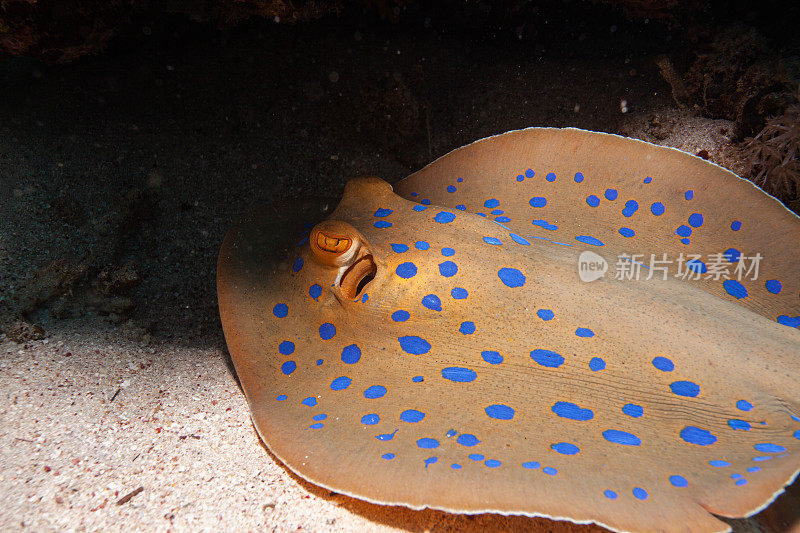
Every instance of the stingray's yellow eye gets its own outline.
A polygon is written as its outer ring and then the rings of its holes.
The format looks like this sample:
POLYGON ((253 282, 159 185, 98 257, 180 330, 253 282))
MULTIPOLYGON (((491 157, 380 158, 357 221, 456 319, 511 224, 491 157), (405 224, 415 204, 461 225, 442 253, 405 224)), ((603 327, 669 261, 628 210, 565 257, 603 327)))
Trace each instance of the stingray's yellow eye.
POLYGON ((327 234, 323 231, 318 231, 317 234, 316 244, 319 249, 323 251, 338 254, 346 252, 350 247, 352 243, 352 240, 346 237, 339 237, 327 234))
POLYGON ((345 222, 333 220, 328 220, 319 224, 312 229, 309 241, 314 258, 320 263, 327 266, 339 267, 348 265, 357 258, 357 254, 361 246, 362 240, 357 230, 345 222))

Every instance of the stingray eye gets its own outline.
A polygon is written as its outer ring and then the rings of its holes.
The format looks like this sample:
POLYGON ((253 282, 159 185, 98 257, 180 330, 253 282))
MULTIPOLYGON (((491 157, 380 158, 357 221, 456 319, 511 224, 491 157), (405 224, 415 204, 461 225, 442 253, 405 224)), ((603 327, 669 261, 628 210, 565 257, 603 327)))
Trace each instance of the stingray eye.
POLYGON ((313 228, 309 237, 310 246, 315 259, 324 266, 339 267, 347 266, 358 258, 361 246, 362 240, 357 230, 345 222, 334 220, 326 220, 313 228))
POLYGON ((337 254, 341 254, 347 251, 352 244, 352 240, 346 237, 341 237, 329 235, 322 231, 318 231, 316 243, 318 248, 322 251, 337 254))

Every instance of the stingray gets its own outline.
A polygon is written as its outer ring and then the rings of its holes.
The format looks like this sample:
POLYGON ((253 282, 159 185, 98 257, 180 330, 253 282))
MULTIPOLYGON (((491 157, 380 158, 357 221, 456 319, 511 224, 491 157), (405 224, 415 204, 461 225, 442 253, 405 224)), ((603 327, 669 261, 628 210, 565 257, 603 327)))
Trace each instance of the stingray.
POLYGON ((800 452, 800 219, 771 197, 721 167, 679 151, 621 137, 578 130, 532 128, 487 138, 450 153, 393 186, 375 177, 350 180, 334 213, 308 231, 284 263, 275 261, 268 213, 247 217, 228 232, 217 265, 219 307, 229 350, 260 437, 274 454, 300 476, 329 489, 375 503, 467 513, 514 514, 600 524, 618 531, 726 531, 730 526, 716 517, 745 517, 764 509, 799 474, 800 452))

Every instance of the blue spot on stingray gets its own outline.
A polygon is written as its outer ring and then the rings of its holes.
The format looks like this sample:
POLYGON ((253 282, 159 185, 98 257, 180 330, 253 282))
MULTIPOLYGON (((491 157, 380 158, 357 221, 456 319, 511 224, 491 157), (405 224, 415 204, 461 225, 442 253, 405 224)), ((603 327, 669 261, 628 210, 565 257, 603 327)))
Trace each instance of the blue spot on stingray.
POLYGON ((523 174, 520 174, 516 176, 516 180, 517 182, 521 182, 524 181, 525 177, 523 174))
POLYGON ((498 276, 505 285, 511 288, 515 288, 524 285, 526 278, 518 269, 505 267, 498 270, 498 276))
POLYGON ((681 238, 680 241, 682 244, 686 245, 690 244, 690 239, 686 238, 681 238))
POLYGON ((302 257, 298 257, 294 262, 292 268, 293 272, 298 272, 302 269, 303 265, 303 259, 302 257))
POLYGON ((781 282, 777 280, 768 280, 765 282, 765 286, 768 291, 773 294, 777 294, 781 292, 782 288, 781 282))
POLYGON ((415 211, 420 212, 421 212, 427 209, 427 205, 416 205, 411 208, 415 211))
POLYGON ((401 348, 407 353, 415 355, 421 355, 429 352, 432 346, 423 338, 416 336, 404 336, 398 338, 401 348))
POLYGON ((397 266, 396 273, 402 278, 407 279, 413 277, 417 272, 417 268, 415 264, 411 262, 405 262, 397 266))
POLYGON ((575 404, 570 402, 558 401, 551 408, 554 413, 560 417, 578 421, 587 421, 592 419, 594 415, 590 409, 586 408, 582 408, 575 404))
POLYGON ((390 433, 377 435, 375 438, 378 440, 383 441, 388 441, 392 439, 399 430, 397 428, 396 430, 390 433))
POLYGON ((486 458, 481 454, 469 454, 468 457, 470 460, 477 461, 482 461, 486 458))
POLYGON ((735 419, 728 420, 728 424, 732 429, 736 430, 740 430, 749 431, 751 428, 751 424, 746 421, 735 419))
POLYGON ((499 206, 500 204, 499 200, 495 199, 490 199, 486 201, 485 201, 483 205, 487 208, 491 209, 499 206))
POLYGON ((455 254, 455 250, 452 248, 448 247, 443 247, 441 250, 441 254, 444 256, 448 256, 446 257, 452 256, 455 254))
POLYGON ((619 430, 609 429, 602 433, 604 439, 610 442, 622 445, 631 446, 641 446, 641 439, 634 434, 619 430))
POLYGON ((476 329, 474 322, 468 321, 464 321, 459 328, 460 332, 465 335, 469 335, 474 333, 476 329))
POLYGON ((424 381, 424 377, 422 376, 415 376, 413 377, 412 378, 412 382, 418 383, 424 381))
POLYGON ((370 399, 375 399, 383 397, 387 393, 387 389, 380 385, 374 385, 369 387, 365 390, 363 394, 365 398, 370 399))
POLYGON ((433 456, 428 458, 423 460, 426 469, 429 465, 434 464, 438 461, 438 457, 433 456))
POLYGON ((456 187, 452 185, 448 185, 446 188, 447 192, 450 193, 455 193, 457 189, 456 188, 456 187))
POLYGON ((293 353, 295 349, 295 344, 289 341, 282 341, 279 345, 278 349, 280 354, 285 355, 289 355, 293 353))
POLYGON ((431 204, 431 200, 429 199, 423 199, 422 198, 421 203, 425 205, 429 205, 431 204))
POLYGON ((284 401, 288 398, 287 395, 283 394, 282 394, 276 397, 277 402, 278 401, 284 401))
POLYGON ((402 412, 400 416, 400 419, 405 422, 412 423, 417 423, 423 420, 425 416, 425 413, 414 409, 409 409, 402 412))
POLYGON ((391 243, 390 246, 392 250, 396 253, 403 253, 408 251, 409 247, 405 244, 391 243))
POLYGON ((391 460, 395 458, 396 457, 394 453, 386 453, 380 456, 382 458, 386 460, 391 460))
POLYGON ((331 382, 330 387, 333 390, 343 390, 349 387, 351 383, 351 379, 345 375, 340 377, 336 378, 331 382))
POLYGON ((364 415, 361 419, 361 423, 365 425, 372 425, 377 424, 380 420, 380 419, 379 415, 375 414, 366 414, 368 415, 364 415))
POLYGON ((495 404, 489 406, 484 409, 486 413, 490 418, 502 420, 512 420, 515 414, 515 410, 507 405, 499 404, 495 404))
POLYGON ((312 284, 314 285, 311 285, 308 292, 310 297, 317 299, 321 294, 322 290, 321 286, 317 284, 312 284))
POLYGON ((537 316, 541 319, 545 321, 548 321, 553 319, 554 318, 554 314, 552 310, 546 309, 540 309, 538 310, 537 311, 537 316))
POLYGON ((610 201, 614 201, 617 199, 618 195, 618 191, 615 189, 606 189, 605 194, 604 194, 606 199, 610 201))
POLYGON ((279 318, 283 318, 287 316, 288 312, 288 306, 284 303, 280 303, 274 306, 273 311, 273 315, 279 318))
POLYGON ((575 237, 575 240, 587 244, 597 246, 604 246, 603 242, 596 238, 591 236, 580 235, 575 237))
POLYGON ((765 461, 773 459, 773 457, 771 456, 759 456, 761 457, 756 457, 752 458, 752 461, 757 462, 765 461))
POLYGON ((451 468, 455 470, 460 470, 462 467, 463 466, 457 463, 453 463, 452 465, 451 463, 451 468))
POLYGON ((558 225, 551 224, 546 220, 541 219, 537 219, 532 221, 532 224, 543 228, 550 231, 553 231, 558 229, 558 225))
POLYGON ((419 240, 421 241, 416 241, 415 246, 418 250, 420 250, 424 251, 429 249, 430 248, 430 244, 428 242, 419 240))
POLYGON ((466 206, 463 204, 458 204, 457 206, 456 204, 456 209, 459 210, 464 211, 466 210, 466 206))
POLYGON ((297 366, 295 361, 287 361, 283 363, 281 367, 281 371, 286 375, 290 375, 291 374, 296 370, 297 366))
POLYGON ((761 467, 755 466, 751 466, 753 467, 749 467, 745 470, 749 473, 755 473, 761 471, 761 467))
POLYGON ((484 360, 485 361, 490 364, 497 364, 502 363, 503 357, 496 351, 486 350, 481 352, 481 355, 484 360))
POLYGON ((441 275, 445 277, 452 277, 457 273, 458 269, 457 264, 451 261, 446 261, 439 264, 439 270, 441 275))
POLYGON ((574 455, 580 452, 580 448, 574 444, 565 442, 551 444, 551 448, 558 453, 565 455, 574 455))
POLYGON ((381 220, 374 222, 373 226, 377 228, 387 228, 392 226, 392 223, 387 221, 381 220))
POLYGON ((738 231, 741 229, 742 223, 741 221, 736 220, 732 222, 730 227, 732 231, 738 231))
POLYGON ((407 321, 410 317, 410 312, 403 310, 398 310, 393 312, 391 316, 392 320, 396 322, 403 322, 407 321))
POLYGON ((422 300, 422 305, 427 308, 436 311, 442 311, 441 305, 441 301, 439 297, 434 294, 429 294, 424 296, 422 300))
POLYGON ((316 415, 315 415, 311 418, 315 421, 321 421, 326 419, 327 418, 327 414, 321 413, 316 415))
POLYGON ((480 443, 476 436, 471 434, 461 434, 456 440, 457 443, 463 446, 467 447, 471 447, 476 445, 480 443))
POLYGON ((307 397, 301 401, 302 404, 310 407, 315 406, 317 405, 317 401, 316 397, 307 397))
POLYGON ((529 204, 533 207, 542 207, 546 206, 547 202, 547 199, 543 197, 534 197, 529 200, 529 204))
POLYGON ((589 362, 589 366, 590 370, 595 371, 599 371, 605 369, 606 365, 605 361, 601 358, 597 357, 593 357, 589 362))
POLYGON ((731 463, 727 461, 721 460, 711 460, 710 462, 709 460, 709 465, 716 468, 722 468, 731 466, 731 463))
POLYGON ((311 425, 310 425, 308 429, 319 429, 325 426, 321 423, 316 423, 311 425))
POLYGON ((658 356, 653 358, 653 366, 662 371, 663 372, 672 372, 675 368, 675 363, 674 363, 665 357, 658 356))
POLYGON ((518 244, 525 245, 531 245, 529 244, 531 243, 522 237, 514 233, 510 233, 512 240, 518 244))
POLYGON ((629 404, 624 405, 622 409, 623 413, 631 417, 635 418, 639 418, 643 416, 643 409, 640 405, 628 403, 629 404))
POLYGON ((485 236, 487 237, 483 237, 484 242, 488 244, 495 245, 501 245, 503 241, 499 241, 501 240, 494 237, 485 236))
POLYGON ((677 381, 670 384, 670 387, 673 393, 680 396, 689 397, 696 397, 699 395, 700 389, 699 385, 689 381, 677 381))
POLYGON ((615 500, 618 498, 618 494, 615 492, 611 490, 605 490, 604 492, 604 496, 609 499, 611 500, 615 500))
POLYGON ((458 177, 456 181, 460 183, 463 182, 463 178, 462 177, 458 177))
POLYGON ((776 320, 779 323, 783 325, 796 328, 800 327, 800 316, 795 317, 791 317, 787 315, 779 315, 776 320))
POLYGON ((618 230, 618 231, 621 235, 627 238, 630 238, 635 236, 635 232, 632 228, 623 227, 618 230))
POLYGON ((580 183, 584 181, 584 175, 580 172, 576 172, 574 176, 574 180, 576 183, 580 183))
POLYGON ((708 269, 704 262, 698 259, 692 259, 686 262, 687 268, 697 273, 707 273, 708 269))
POLYGON ((739 282, 735 280, 730 279, 723 282, 723 287, 727 293, 734 297, 738 299, 744 298, 748 296, 748 292, 744 286, 739 282))
POLYGON ((680 236, 683 237, 688 237, 692 234, 692 229, 688 226, 684 225, 680 225, 676 230, 675 233, 680 236))
POLYGON ((496 210, 492 210, 491 213, 493 215, 501 215, 505 212, 503 210, 499 209, 494 209, 496 210))
POLYGON ((526 469, 538 469, 541 465, 539 462, 535 461, 528 461, 522 463, 522 467, 526 469))
POLYGON ((630 200, 626 202, 626 203, 622 213, 625 217, 631 217, 639 208, 638 203, 634 200, 630 200))
POLYGON ((425 449, 429 449, 438 448, 440 444, 436 439, 430 438, 420 438, 416 443, 419 448, 425 449))
POLYGON ((694 195, 694 191, 692 190, 687 190, 684 195, 686 200, 690 200, 693 199, 694 195))
POLYGON ((596 334, 590 329, 582 327, 578 327, 575 332, 575 335, 579 337, 583 337, 587 338, 592 337, 596 334))
POLYGON ((442 211, 437 214, 434 218, 435 221, 443 224, 452 222, 455 218, 455 214, 447 212, 442 211))
POLYGON ((784 447, 776 444, 770 443, 761 443, 754 445, 754 449, 761 452, 768 453, 783 453, 788 450, 784 447))
POLYGON ((648 498, 648 494, 646 490, 642 488, 638 487, 635 487, 632 492, 633 496, 638 499, 640 500, 644 500, 648 498))
POLYGON ((735 484, 738 486, 743 486, 747 484, 748 482, 748 480, 743 478, 735 480, 735 484))
POLYGON ((799 440, 800 440, 800 430, 798 430, 793 433, 793 437, 799 440))
POLYGON ((451 294, 452 298, 457 299, 463 299, 467 298, 469 292, 465 289, 460 287, 456 287, 451 290, 451 294))
POLYGON ((741 256, 741 252, 734 248, 730 248, 724 252, 724 255, 727 260, 732 263, 738 262, 741 256))
POLYGON ((326 322, 322 324, 319 328, 319 333, 320 337, 324 340, 328 340, 334 337, 336 333, 336 329, 334 325, 326 322))
POLYGON ((392 209, 388 209, 380 208, 375 211, 374 216, 375 217, 385 217, 392 213, 393 211, 392 209))
POLYGON ((562 365, 565 360, 563 356, 553 351, 542 349, 536 349, 530 352, 531 358, 537 363, 542 366, 556 368, 562 365))
POLYGON ((691 226, 695 228, 702 226, 702 225, 704 221, 703 215, 699 213, 694 213, 689 216, 689 217, 688 221, 691 226))
POLYGON ((352 344, 343 348, 341 355, 341 359, 344 363, 349 364, 353 364, 357 363, 360 359, 362 354, 360 348, 356 344, 352 344))
POLYGON ((550 467, 544 467, 542 470, 545 474, 553 476, 557 475, 558 472, 556 468, 550 467))
MULTIPOLYGON (((704 446, 712 445, 717 441, 717 437, 708 431, 694 426, 687 426, 681 430, 680 437, 685 441, 689 443, 704 446)), ((713 463, 712 466, 716 466, 713 463)))
POLYGON ((556 174, 551 172, 547 174, 545 178, 548 182, 554 182, 556 179, 556 174))
POLYGON ((663 203, 659 202, 654 202, 651 206, 651 210, 652 214, 656 216, 660 216, 664 214, 665 210, 665 207, 663 203))
POLYGON ((443 378, 447 379, 454 382, 473 382, 477 377, 476 372, 470 369, 461 367, 447 367, 442 369, 441 373, 443 378))
POLYGON ((749 411, 753 409, 753 405, 749 402, 746 400, 738 400, 736 404, 737 408, 740 410, 745 411, 749 411))
POLYGON ((526 178, 532 178, 535 176, 535 172, 531 169, 529 168, 524 173, 526 178))
POLYGON ((673 475, 669 477, 670 483, 674 486, 680 488, 688 486, 688 480, 680 475, 673 475))
POLYGON ((586 199, 586 203, 591 207, 595 207, 599 206, 600 201, 598 197, 595 195, 589 195, 586 199))

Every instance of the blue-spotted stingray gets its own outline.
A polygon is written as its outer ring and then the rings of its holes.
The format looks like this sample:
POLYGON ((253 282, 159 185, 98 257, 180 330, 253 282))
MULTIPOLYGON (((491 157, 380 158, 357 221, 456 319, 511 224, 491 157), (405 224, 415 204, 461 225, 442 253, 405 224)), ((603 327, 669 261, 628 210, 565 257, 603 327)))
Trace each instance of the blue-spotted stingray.
POLYGON ((226 235, 218 265, 219 305, 227 343, 259 435, 274 454, 298 475, 332 490, 372 502, 461 513, 515 514, 600 524, 617 531, 726 531, 730 527, 717 517, 746 517, 766 507, 800 471, 800 219, 771 197, 724 169, 679 151, 621 137, 578 130, 532 128, 487 138, 450 153, 393 186, 375 177, 350 180, 336 211, 305 234, 283 270, 269 259, 261 217, 246 218, 226 235), (582 282, 587 250, 598 279, 582 282))

